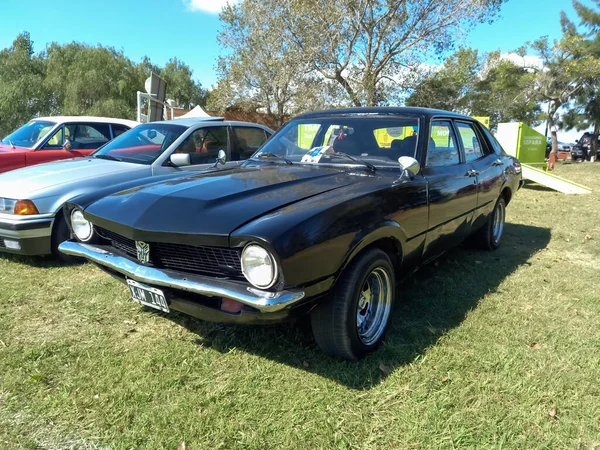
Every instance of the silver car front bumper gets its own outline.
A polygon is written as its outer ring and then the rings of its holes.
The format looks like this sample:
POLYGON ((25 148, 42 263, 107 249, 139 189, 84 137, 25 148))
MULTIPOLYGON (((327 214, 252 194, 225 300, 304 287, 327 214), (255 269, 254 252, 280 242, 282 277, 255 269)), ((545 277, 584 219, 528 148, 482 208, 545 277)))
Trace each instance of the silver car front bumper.
POLYGON ((209 297, 218 297, 232 299, 265 313, 277 312, 290 307, 305 298, 304 290, 295 289, 277 292, 262 291, 248 286, 242 283, 176 271, 146 266, 137 263, 128 258, 114 254, 102 248, 87 244, 70 241, 59 244, 59 250, 65 254, 84 258, 121 274, 136 281, 154 286, 176 289, 209 297))
POLYGON ((50 215, 16 216, 0 214, 0 250, 18 254, 33 255, 42 255, 51 253, 51 239, 54 217, 50 215))

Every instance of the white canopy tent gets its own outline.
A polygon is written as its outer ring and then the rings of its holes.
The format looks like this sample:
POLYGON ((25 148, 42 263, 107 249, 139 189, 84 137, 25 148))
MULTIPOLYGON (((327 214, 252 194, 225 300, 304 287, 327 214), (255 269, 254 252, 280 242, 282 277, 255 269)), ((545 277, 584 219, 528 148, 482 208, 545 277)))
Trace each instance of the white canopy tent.
POLYGON ((208 117, 212 117, 204 111, 200 106, 195 106, 192 110, 185 114, 176 118, 177 119, 197 118, 208 117))

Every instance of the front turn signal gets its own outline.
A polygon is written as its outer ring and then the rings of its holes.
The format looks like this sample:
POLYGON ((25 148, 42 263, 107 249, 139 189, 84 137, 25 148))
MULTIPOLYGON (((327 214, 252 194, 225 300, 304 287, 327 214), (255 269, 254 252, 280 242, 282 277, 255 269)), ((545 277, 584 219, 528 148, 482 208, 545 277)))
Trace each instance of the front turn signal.
POLYGON ((16 204, 15 202, 14 213, 16 215, 30 215, 39 214, 38 210, 34 203, 30 200, 17 200, 16 204))

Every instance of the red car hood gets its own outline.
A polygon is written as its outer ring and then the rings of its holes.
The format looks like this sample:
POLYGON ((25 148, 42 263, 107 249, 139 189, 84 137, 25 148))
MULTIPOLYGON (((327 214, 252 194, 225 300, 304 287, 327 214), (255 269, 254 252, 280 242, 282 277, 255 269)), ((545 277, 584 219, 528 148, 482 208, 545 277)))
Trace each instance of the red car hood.
POLYGON ((22 147, 15 146, 15 148, 7 144, 1 143, 0 144, 0 153, 4 153, 8 152, 15 153, 26 152, 31 151, 31 149, 22 147))

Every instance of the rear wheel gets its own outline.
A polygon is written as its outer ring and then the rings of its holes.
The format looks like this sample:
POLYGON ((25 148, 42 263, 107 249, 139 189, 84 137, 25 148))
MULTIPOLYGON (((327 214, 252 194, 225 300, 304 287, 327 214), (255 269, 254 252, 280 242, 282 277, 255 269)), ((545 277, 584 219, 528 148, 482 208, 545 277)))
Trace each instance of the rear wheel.
POLYGON ((395 296, 395 279, 393 266, 388 255, 380 249, 373 248, 360 255, 343 273, 337 283, 331 298, 318 305, 311 315, 311 323, 315 339, 322 350, 331 355, 348 360, 357 360, 376 349, 382 340, 388 327, 395 296))
POLYGON ((503 196, 500 196, 496 203, 493 211, 485 225, 479 230, 475 236, 477 245, 481 248, 487 250, 496 250, 500 245, 502 240, 504 229, 506 213, 506 202, 503 196))

